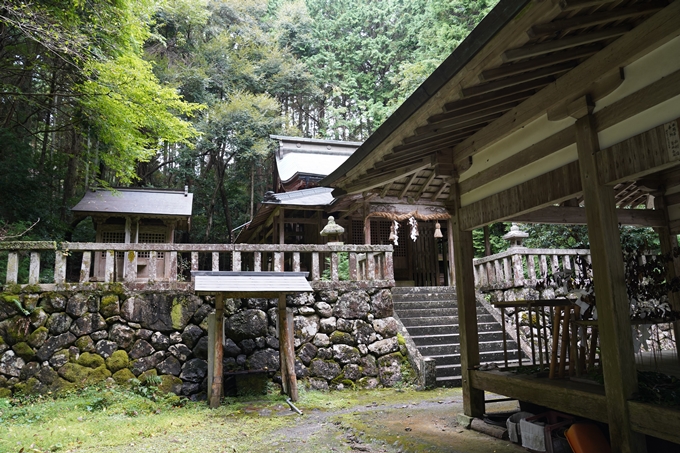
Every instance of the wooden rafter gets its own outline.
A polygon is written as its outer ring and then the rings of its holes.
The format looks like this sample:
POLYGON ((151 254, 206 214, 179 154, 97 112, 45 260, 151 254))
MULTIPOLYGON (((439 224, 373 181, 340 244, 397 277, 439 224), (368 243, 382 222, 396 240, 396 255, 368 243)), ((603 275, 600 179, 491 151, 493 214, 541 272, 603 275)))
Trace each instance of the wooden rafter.
POLYGON ((499 67, 482 71, 479 77, 480 81, 489 81, 518 74, 564 62, 583 59, 593 55, 602 49, 602 45, 595 45, 575 48, 555 53, 548 56, 537 58, 519 63, 510 64, 506 64, 499 67))
POLYGON ((385 197, 391 188, 394 183, 395 182, 390 182, 384 186, 380 193, 380 198, 385 198, 385 197))
POLYGON ((490 115, 506 112, 519 104, 518 100, 513 102, 501 103, 471 112, 463 115, 459 115, 436 122, 433 122, 425 126, 420 127, 415 130, 416 134, 420 135, 438 131, 441 132, 445 131, 446 129, 457 128, 460 124, 464 124, 470 121, 488 117, 490 115))
POLYGON ((623 8, 583 15, 575 16, 567 19, 555 20, 549 23, 536 25, 530 28, 528 32, 530 37, 534 37, 550 35, 554 33, 562 33, 573 30, 586 28, 626 19, 640 17, 657 12, 667 6, 667 2, 661 2, 641 3, 631 7, 623 8))
POLYGON ((432 195, 431 201, 436 201, 443 193, 449 184, 448 182, 444 181, 442 181, 442 183, 440 187, 433 196, 432 195))
POLYGON ((462 92, 464 97, 472 96, 491 92, 523 83, 539 79, 549 76, 556 76, 572 69, 576 66, 576 62, 571 61, 537 69, 490 82, 480 84, 467 88, 463 88, 462 92))
MULTIPOLYGON (((463 128, 478 125, 486 124, 496 119, 501 117, 504 113, 496 113, 458 123, 458 127, 463 128)), ((404 144, 411 144, 420 142, 427 141, 434 138, 439 138, 446 133, 431 132, 426 134, 416 135, 411 136, 404 139, 404 144)), ((452 131, 455 133, 456 131, 452 131)))
POLYGON ((562 0, 560 4, 562 11, 572 11, 595 6, 599 6, 607 4, 612 3, 619 0, 562 0))
POLYGON ((542 42, 537 44, 530 44, 523 47, 506 51, 502 56, 503 62, 510 62, 538 56, 570 48, 602 41, 618 37, 625 34, 631 30, 632 26, 619 26, 616 27, 590 33, 586 33, 555 40, 542 42))
POLYGON ((436 140, 433 140, 425 143, 401 145, 394 147, 392 153, 384 158, 389 161, 393 154, 398 156, 394 158, 399 158, 405 155, 424 150, 429 150, 434 147, 439 148, 445 147, 450 145, 450 143, 475 132, 480 128, 477 126, 471 126, 457 129, 456 133, 448 134, 436 140))
POLYGON ((366 175, 359 180, 347 186, 345 190, 348 193, 354 193, 379 187, 391 182, 397 181, 429 167, 433 165, 433 160, 432 156, 428 156, 411 165, 402 167, 397 170, 386 172, 375 171, 366 173, 366 175))
POLYGON ((437 175, 435 171, 432 171, 432 172, 425 182, 425 183, 421 185, 421 187, 414 198, 416 202, 420 199, 423 194, 427 189, 437 175))
POLYGON ((419 172, 415 172, 401 191, 398 198, 401 199, 404 197, 418 176, 419 172))

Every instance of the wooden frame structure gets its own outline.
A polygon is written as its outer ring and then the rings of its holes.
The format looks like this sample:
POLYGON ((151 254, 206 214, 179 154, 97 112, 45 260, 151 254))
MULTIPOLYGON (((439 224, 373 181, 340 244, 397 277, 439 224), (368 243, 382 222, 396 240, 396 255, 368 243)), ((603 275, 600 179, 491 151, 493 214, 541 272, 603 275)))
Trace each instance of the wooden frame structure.
POLYGON ((354 154, 320 184, 336 187, 334 194, 380 193, 389 195, 411 190, 446 204, 451 215, 450 232, 455 252, 455 271, 459 309, 465 414, 479 417, 484 411, 484 390, 488 390, 609 423, 613 452, 645 452, 645 433, 680 444, 680 411, 634 402, 637 384, 618 224, 622 218, 634 224, 655 226, 665 252, 671 249, 680 230, 680 57, 680 2, 608 0, 502 0, 462 44, 354 154), (597 297, 606 396, 587 386, 548 384, 480 370, 472 258, 472 230, 495 222, 515 219, 541 223, 587 223, 589 231, 597 297))
POLYGON ((209 336, 208 393, 208 402, 211 408, 218 407, 223 395, 223 355, 224 333, 224 298, 239 298, 278 297, 278 323, 280 366, 284 393, 288 395, 292 401, 297 401, 298 397, 295 369, 295 359, 293 325, 293 315, 286 305, 286 294, 312 291, 305 272, 236 272, 192 271, 196 294, 211 295, 215 296, 215 313, 209 315, 209 336))

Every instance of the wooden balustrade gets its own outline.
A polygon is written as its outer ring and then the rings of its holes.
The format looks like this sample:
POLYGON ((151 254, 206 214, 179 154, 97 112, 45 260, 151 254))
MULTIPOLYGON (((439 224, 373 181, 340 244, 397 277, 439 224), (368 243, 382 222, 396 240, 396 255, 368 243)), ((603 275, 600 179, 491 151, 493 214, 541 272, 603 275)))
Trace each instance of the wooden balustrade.
POLYGON ((331 283, 346 280, 353 282, 374 282, 379 285, 392 285, 394 280, 392 254, 393 246, 371 245, 283 245, 219 244, 132 244, 110 243, 0 242, 0 251, 7 252, 7 272, 5 280, 8 285, 27 283, 19 280, 19 271, 25 256, 30 257, 27 284, 38 285, 44 290, 51 290, 57 284, 99 282, 107 283, 122 282, 128 284, 166 282, 185 282, 190 280, 190 271, 200 270, 267 271, 308 271, 310 281, 319 282, 327 280, 331 283), (54 271, 53 276, 41 268, 41 255, 54 254, 54 271), (341 262, 348 262, 348 272, 341 272, 341 262))
POLYGON ((515 247, 501 253, 474 260, 475 282, 476 287, 483 289, 505 289, 514 287, 533 286, 540 280, 548 282, 547 276, 568 275, 574 275, 579 276, 581 272, 575 261, 576 257, 581 257, 590 263, 590 251, 586 249, 538 249, 515 247))

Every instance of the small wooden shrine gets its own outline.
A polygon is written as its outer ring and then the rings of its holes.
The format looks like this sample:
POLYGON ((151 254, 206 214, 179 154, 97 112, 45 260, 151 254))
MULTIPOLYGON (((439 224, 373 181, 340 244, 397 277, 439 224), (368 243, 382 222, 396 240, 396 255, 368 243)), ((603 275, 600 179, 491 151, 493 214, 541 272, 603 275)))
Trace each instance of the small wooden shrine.
MULTIPOLYGON (((96 243, 174 243, 176 230, 189 230, 192 210, 193 194, 189 193, 187 188, 183 191, 155 189, 127 188, 117 188, 112 190, 96 189, 87 192, 77 205, 71 208, 76 218, 91 217, 96 228, 96 243)), ((137 252, 137 280, 145 280, 149 279, 148 268, 150 252, 137 252)), ((105 270, 105 251, 94 255, 92 281, 103 281, 105 270)), ((117 281, 124 279, 123 252, 116 252, 115 271, 117 281)), ((163 252, 158 252, 157 261, 157 275, 165 275, 167 258, 163 252)))

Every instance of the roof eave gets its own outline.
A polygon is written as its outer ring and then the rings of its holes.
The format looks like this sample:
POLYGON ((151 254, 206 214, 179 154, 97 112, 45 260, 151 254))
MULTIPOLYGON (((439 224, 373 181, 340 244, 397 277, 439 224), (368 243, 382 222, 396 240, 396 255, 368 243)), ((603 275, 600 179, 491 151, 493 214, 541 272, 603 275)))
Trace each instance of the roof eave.
POLYGON ((336 187, 340 186, 344 177, 358 164, 371 154, 399 128, 404 122, 421 108, 461 70, 466 66, 475 55, 484 48, 503 27, 523 10, 530 0, 501 0, 480 23, 453 52, 414 92, 348 159, 333 172, 318 183, 323 186, 336 187))

